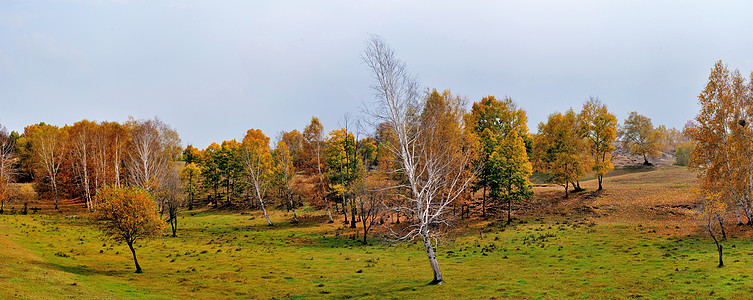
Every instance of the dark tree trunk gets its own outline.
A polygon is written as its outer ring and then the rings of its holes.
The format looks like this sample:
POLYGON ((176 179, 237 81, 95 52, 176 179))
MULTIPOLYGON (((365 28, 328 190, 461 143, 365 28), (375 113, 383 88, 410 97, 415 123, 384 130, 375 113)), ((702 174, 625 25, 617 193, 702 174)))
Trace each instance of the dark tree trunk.
POLYGON ((132 253, 136 269, 135 273, 143 273, 143 272, 137 260, 137 259, 134 248, 132 243, 134 243, 131 241, 127 242, 127 243, 132 253))
POLYGON ((601 175, 596 176, 598 177, 598 186, 599 184, 598 190, 602 190, 603 188, 602 186, 603 176, 601 175))
POLYGON ((483 191, 482 209, 482 217, 486 217, 485 210, 486 203, 487 197, 487 190, 486 186, 484 186, 483 191))
POLYGON ((510 199, 509 198, 507 202, 508 204, 508 211, 507 220, 507 224, 510 224, 511 222, 511 204, 512 200, 510 199))
POLYGON ((718 220, 721 230, 722 235, 722 239, 723 241, 726 240, 726 234, 725 229, 723 223, 723 221, 720 217, 718 220))
POLYGON ((569 198, 568 197, 568 194, 569 182, 566 182, 564 187, 565 189, 565 199, 569 198))

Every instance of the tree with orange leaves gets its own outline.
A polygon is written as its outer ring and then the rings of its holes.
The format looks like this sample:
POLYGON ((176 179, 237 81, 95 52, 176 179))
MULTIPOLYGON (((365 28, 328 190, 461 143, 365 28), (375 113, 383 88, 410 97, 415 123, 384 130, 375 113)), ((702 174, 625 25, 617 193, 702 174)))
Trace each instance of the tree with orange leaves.
POLYGON ((750 124, 753 119, 753 104, 750 99, 752 85, 737 70, 730 72, 722 62, 718 60, 712 69, 705 88, 698 97, 701 110, 696 117, 694 126, 686 127, 685 132, 695 144, 690 161, 690 167, 699 171, 702 189, 716 195, 731 207, 735 207, 744 212, 748 219, 748 224, 753 225, 753 131, 750 124))
POLYGON ((136 268, 136 273, 141 273, 143 272, 138 262, 133 245, 136 240, 149 238, 160 235, 164 229, 166 223, 161 220, 154 204, 154 200, 150 194, 146 190, 133 186, 127 187, 108 187, 99 191, 101 201, 94 215, 94 219, 98 221, 101 228, 106 235, 119 242, 125 242, 131 250, 136 268))

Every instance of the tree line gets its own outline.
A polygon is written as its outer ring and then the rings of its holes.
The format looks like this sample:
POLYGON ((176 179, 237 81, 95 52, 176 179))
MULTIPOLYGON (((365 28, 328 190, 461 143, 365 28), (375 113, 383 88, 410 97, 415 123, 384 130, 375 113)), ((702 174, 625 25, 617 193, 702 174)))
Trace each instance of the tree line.
MULTIPOLYGON (((457 204, 474 202, 476 193, 481 192, 481 215, 486 217, 488 207, 506 208, 508 223, 512 218, 512 204, 533 197, 532 173, 539 172, 550 182, 561 185, 567 198, 570 189, 580 190, 580 178, 593 173, 602 189, 604 176, 614 168, 611 162, 616 138, 621 137, 623 144, 631 153, 643 156, 645 165, 665 147, 679 147, 687 140, 676 130, 653 126, 650 119, 633 111, 620 127, 616 118, 598 98, 589 98, 579 111, 554 112, 532 132, 527 128, 527 113, 510 98, 485 97, 467 109, 467 100, 446 90, 427 89, 421 93, 417 80, 380 37, 372 36, 361 58, 372 72, 377 102, 368 105, 362 118, 345 117, 339 128, 327 132, 316 116, 300 131, 281 132, 272 144, 269 136, 257 129, 249 129, 241 141, 227 140, 198 149, 190 145, 182 148, 178 133, 159 119, 129 120, 125 123, 80 121, 70 126, 59 127, 43 123, 27 126, 22 134, 0 132, 0 167, 0 200, 7 198, 7 183, 17 180, 33 181, 37 191, 57 204, 59 198, 79 198, 104 221, 117 217, 110 212, 116 207, 145 207, 144 202, 154 201, 155 213, 163 214, 176 236, 178 210, 183 207, 193 209, 195 205, 231 208, 252 208, 262 210, 268 225, 274 225, 266 210, 275 207, 291 211, 291 223, 300 222, 295 210, 306 204, 326 211, 330 223, 341 213, 344 222, 354 229, 360 223, 365 244, 370 229, 377 223, 386 224, 391 238, 400 241, 419 239, 423 244, 434 274, 433 284, 443 281, 434 252, 442 232, 451 224, 457 204), (134 204, 101 203, 101 191, 111 201, 139 200, 134 204), (121 186, 129 186, 129 190, 112 190, 121 186)), ((131 214, 124 226, 138 223, 131 214)), ((132 247, 133 237, 119 236, 132 247)), ((163 226, 148 226, 152 235, 163 226)))

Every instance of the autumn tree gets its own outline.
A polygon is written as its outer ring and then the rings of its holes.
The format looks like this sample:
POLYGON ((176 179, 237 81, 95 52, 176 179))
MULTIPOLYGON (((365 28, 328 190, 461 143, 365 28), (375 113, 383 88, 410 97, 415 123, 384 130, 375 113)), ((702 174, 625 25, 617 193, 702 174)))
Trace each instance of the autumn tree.
POLYGON ((170 163, 182 150, 180 146, 180 139, 176 131, 167 124, 157 118, 145 120, 129 120, 125 126, 128 126, 131 133, 131 137, 128 147, 128 159, 126 164, 131 184, 145 189, 148 191, 154 191, 160 186, 170 167, 170 163))
POLYGON ((186 164, 197 163, 199 162, 201 158, 201 154, 199 150, 193 146, 191 145, 187 145, 182 154, 183 158, 186 163, 186 164))
POLYGON ((258 201, 269 226, 273 225, 268 216, 265 206, 265 200, 268 188, 272 179, 272 159, 269 144, 269 138, 258 129, 249 129, 246 134, 242 142, 241 153, 241 159, 247 179, 253 190, 254 194, 258 201))
POLYGON ((304 128, 303 137, 303 147, 304 145, 303 156, 306 157, 304 165, 309 174, 316 174, 318 178, 318 182, 317 186, 319 195, 325 203, 330 224, 334 222, 332 217, 329 199, 323 195, 325 195, 326 184, 324 181, 323 167, 324 161, 324 152, 323 148, 325 143, 323 126, 317 117, 312 117, 310 123, 304 128))
POLYGON ((466 172, 470 166, 470 149, 463 146, 467 140, 462 131, 463 102, 461 98, 450 96, 449 92, 445 96, 421 98, 418 91, 418 83, 414 76, 409 73, 404 62, 398 59, 393 50, 379 37, 372 34, 362 55, 362 59, 372 72, 374 82, 372 86, 377 100, 369 109, 376 122, 389 124, 395 140, 388 147, 400 164, 395 175, 402 177, 403 184, 399 184, 394 187, 406 187, 401 195, 405 200, 397 207, 392 208, 413 216, 405 230, 393 231, 399 240, 421 239, 433 273, 432 284, 440 284, 444 281, 435 253, 436 242, 442 230, 448 223, 447 207, 460 197, 473 178, 466 172))
POLYGON ((690 162, 692 153, 695 147, 695 143, 691 141, 685 141, 678 144, 676 148, 675 153, 676 159, 674 163, 675 165, 684 166, 688 166, 690 162))
POLYGON ((659 151, 661 147, 661 133, 654 128, 650 118, 646 117, 635 112, 631 112, 620 129, 618 133, 622 139, 623 143, 632 154, 637 155, 642 155, 644 159, 644 165, 652 165, 648 160, 649 157, 654 158, 660 155, 659 151))
POLYGON ((162 185, 158 189, 156 194, 161 200, 165 204, 165 208, 168 213, 168 218, 167 222, 170 226, 172 231, 172 236, 176 237, 178 222, 178 212, 184 201, 184 188, 181 183, 180 176, 177 163, 171 163, 170 169, 168 170, 162 185))
POLYGON ((243 169, 241 161, 241 151, 242 145, 234 139, 229 141, 223 141, 219 151, 215 153, 217 164, 225 189, 226 198, 228 205, 232 205, 232 197, 235 193, 236 188, 239 184, 238 183, 243 181, 242 177, 243 169))
POLYGON ((536 170, 547 175, 550 182, 556 183, 564 187, 565 191, 565 198, 568 198, 568 191, 570 184, 574 185, 577 180, 584 175, 585 169, 585 163, 582 156, 584 152, 584 143, 577 131, 577 118, 574 112, 570 108, 565 114, 559 113, 550 114, 546 123, 539 123, 538 128, 538 133, 534 139, 534 154, 533 165, 536 170))
POLYGON ((720 198, 720 194, 708 191, 702 191, 702 209, 697 217, 703 222, 703 226, 715 242, 719 262, 717 267, 720 268, 724 266, 723 259, 723 246, 720 241, 727 235, 724 232, 724 216, 727 212, 727 206, 724 200, 720 198), (718 233, 722 235, 722 237, 717 237, 718 233))
POLYGON ((58 209, 58 193, 59 189, 58 182, 58 177, 67 149, 67 132, 55 126, 49 125, 42 125, 30 132, 33 152, 33 160, 36 166, 38 176, 43 176, 47 178, 53 190, 55 209, 58 209))
POLYGON ((304 138, 302 133, 297 130, 292 130, 290 131, 283 131, 279 139, 285 142, 287 148, 293 163, 295 169, 300 169, 305 165, 303 152, 304 150, 304 138))
POLYGON ((90 181, 90 163, 92 159, 91 154, 91 144, 90 140, 96 124, 87 120, 83 120, 75 123, 68 129, 69 137, 70 152, 72 156, 74 169, 80 184, 81 192, 84 198, 87 209, 94 210, 95 203, 92 200, 92 191, 90 181))
POLYGON ((505 200, 508 204, 508 221, 510 220, 511 202, 532 196, 532 185, 528 179, 531 169, 529 154, 526 149, 526 141, 531 139, 528 132, 526 112, 521 109, 509 98, 498 100, 493 96, 488 96, 473 104, 471 111, 465 117, 466 128, 480 141, 481 150, 474 163, 480 168, 474 186, 474 190, 482 189, 482 216, 486 216, 487 191, 488 189, 494 201, 505 200), (522 142, 523 147, 519 149, 518 142, 522 142))
POLYGON ((753 104, 750 100, 752 84, 741 75, 739 71, 730 72, 722 62, 718 60, 711 71, 707 84, 698 97, 701 110, 695 118, 693 126, 686 126, 685 132, 695 145, 690 160, 690 167, 698 171, 700 176, 700 186, 705 192, 721 199, 731 207, 735 207, 745 213, 749 224, 753 224, 753 154, 753 131, 750 124, 753 119, 753 104))
POLYGON ((221 147, 216 143, 212 143, 205 149, 201 152, 200 169, 202 177, 202 186, 207 189, 211 189, 213 192, 212 202, 216 207, 219 203, 218 191, 222 180, 219 165, 221 147))
POLYGON ((0 213, 4 213, 4 204, 9 195, 9 184, 14 181, 14 180, 17 175, 18 171, 16 167, 17 154, 15 148, 15 140, 8 132, 4 125, 0 125, 0 213))
POLYGON ((356 196, 354 200, 357 208, 357 213, 362 226, 363 236, 362 243, 367 245, 367 238, 369 232, 377 221, 385 207, 386 200, 391 195, 390 190, 390 186, 391 181, 385 173, 377 172, 370 172, 359 177, 359 179, 355 184, 356 196))
MULTIPOLYGON (((330 188, 338 194, 342 198, 343 204, 343 213, 350 205, 351 215, 350 227, 355 229, 356 225, 355 211, 356 207, 351 198, 353 184, 358 177, 360 164, 356 149, 356 142, 354 134, 346 126, 340 129, 331 131, 327 140, 327 147, 325 152, 327 171, 329 176, 330 188)), ((344 213, 346 224, 347 222, 347 213, 344 213)))
POLYGON ((180 172, 180 178, 182 183, 185 188, 185 191, 188 195, 188 209, 193 211, 194 198, 197 188, 198 181, 201 174, 200 169, 193 162, 185 165, 185 166, 180 172))
POLYGON ((578 115, 578 129, 580 136, 586 140, 590 161, 591 170, 597 178, 599 186, 598 190, 603 190, 603 176, 615 168, 611 162, 611 157, 615 147, 612 145, 616 138, 617 132, 617 120, 615 116, 608 111, 606 105, 601 102, 598 98, 591 97, 583 106, 582 110, 578 115))
POLYGON ((134 247, 134 242, 140 239, 147 239, 161 234, 164 229, 165 223, 161 220, 157 211, 154 205, 154 200, 147 190, 133 186, 128 187, 108 187, 99 191, 100 195, 100 202, 93 218, 97 220, 100 227, 106 235, 118 242, 125 242, 131 250, 136 268, 136 273, 141 273, 143 272, 137 260, 134 247))
POLYGON ((274 165, 273 178, 275 186, 280 190, 286 204, 293 214, 293 223, 298 223, 298 220, 295 209, 295 204, 293 200, 293 177, 295 174, 294 158, 287 145, 284 140, 281 139, 277 144, 274 153, 274 165))

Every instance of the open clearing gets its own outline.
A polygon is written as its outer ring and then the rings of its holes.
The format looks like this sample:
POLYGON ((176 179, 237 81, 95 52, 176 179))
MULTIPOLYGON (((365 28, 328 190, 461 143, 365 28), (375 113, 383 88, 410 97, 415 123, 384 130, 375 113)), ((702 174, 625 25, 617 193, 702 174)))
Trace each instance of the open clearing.
POLYGON ((536 187, 536 197, 516 211, 517 219, 507 227, 503 219, 466 221, 458 224, 448 243, 440 245, 438 257, 446 282, 442 285, 426 285, 431 279, 431 268, 418 244, 390 246, 371 238, 372 245, 362 245, 341 223, 327 224, 321 211, 303 210, 301 224, 290 225, 285 211, 274 211, 271 218, 277 225, 269 228, 258 211, 231 212, 206 210, 182 212, 177 238, 164 237, 146 242, 137 242, 137 254, 145 273, 137 275, 127 246, 104 240, 83 211, 47 212, 0 215, 0 298, 113 298, 309 298, 313 297, 356 298, 581 298, 674 297, 748 298, 753 292, 753 246, 750 226, 728 224, 729 239, 725 243, 725 267, 718 270, 714 242, 700 230, 699 222, 694 219, 695 175, 680 167, 669 166, 637 172, 620 172, 605 179, 605 192, 595 193, 595 180, 582 182, 585 191, 564 199, 562 187, 536 187))

